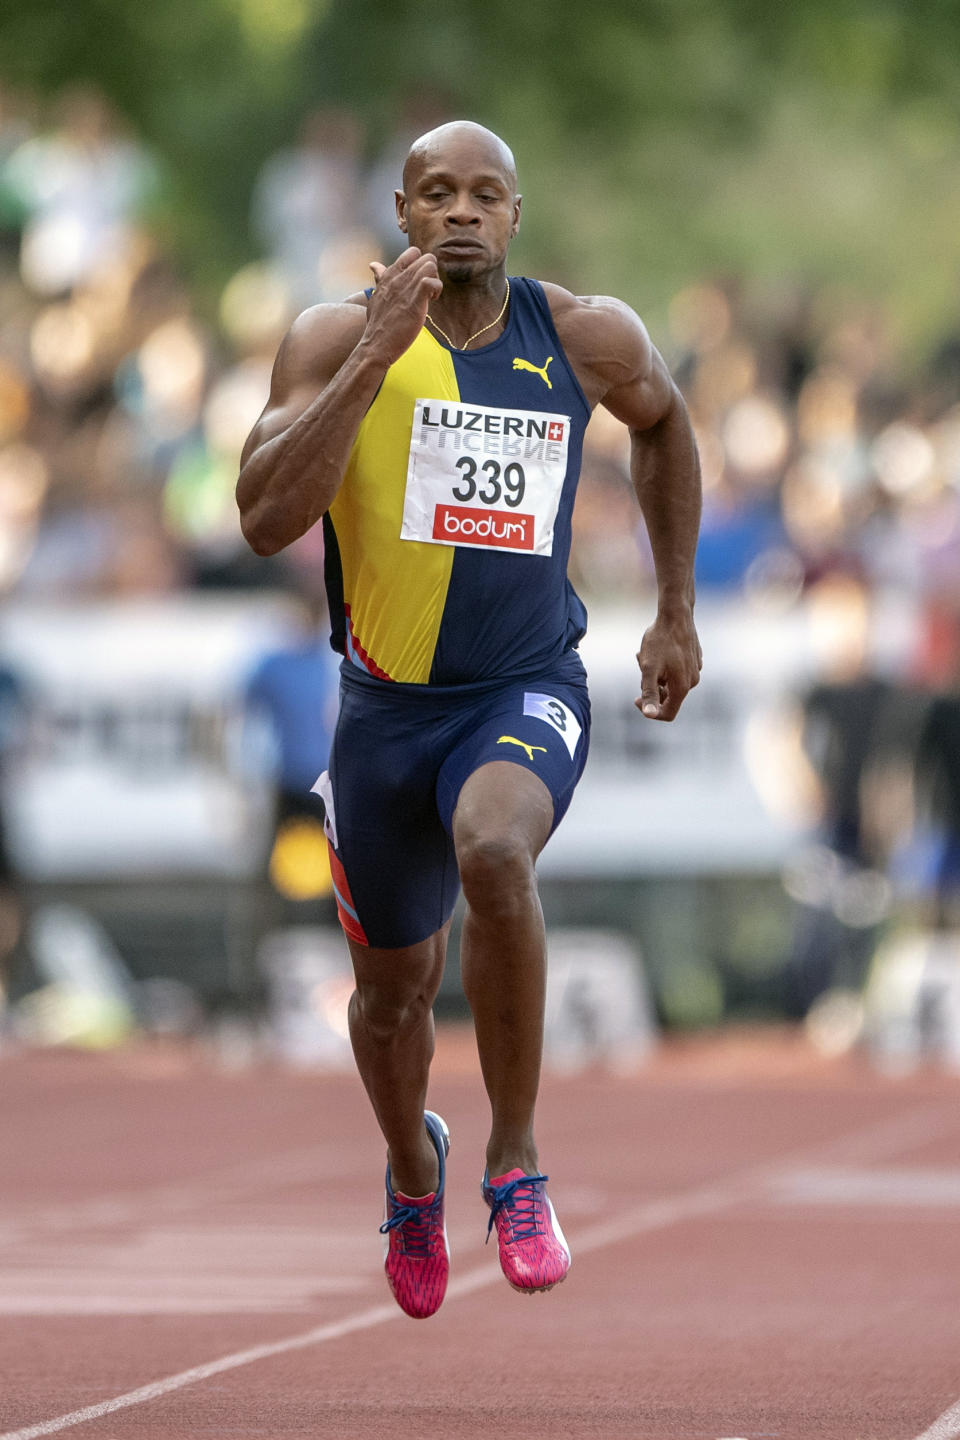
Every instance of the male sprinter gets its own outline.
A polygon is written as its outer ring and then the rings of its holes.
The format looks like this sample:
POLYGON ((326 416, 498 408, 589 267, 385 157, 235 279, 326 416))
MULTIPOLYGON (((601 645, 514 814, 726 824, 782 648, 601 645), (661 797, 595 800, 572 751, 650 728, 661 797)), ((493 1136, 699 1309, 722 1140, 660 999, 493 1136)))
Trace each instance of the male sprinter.
POLYGON ((461 964, 493 1118, 482 1185, 507 1281, 521 1292, 549 1290, 567 1274, 571 1256, 544 1186, 533 1130, 541 1060, 546 956, 534 866, 539 853, 566 810, 586 759, 590 708, 577 647, 587 615, 565 574, 584 429, 594 405, 603 404, 632 431, 632 476, 655 557, 660 606, 640 648, 641 712, 650 719, 672 720, 700 672, 701 656, 693 619, 693 564, 700 509, 698 458, 685 406, 636 314, 615 299, 576 297, 557 286, 505 275, 508 246, 519 227, 521 205, 513 156, 501 139, 474 123, 458 122, 434 129, 411 147, 395 205, 410 247, 388 268, 374 262, 374 289, 302 313, 279 348, 268 404, 245 445, 237 492, 244 534, 257 554, 275 554, 322 518, 334 647, 343 652, 340 713, 328 772, 321 780, 339 909, 357 978, 349 1020, 356 1061, 387 1144, 386 1274, 398 1304, 415 1318, 437 1311, 449 1271, 443 1208, 447 1130, 424 1105, 434 1041, 432 1006, 442 975, 450 916, 460 885, 466 898, 461 964))

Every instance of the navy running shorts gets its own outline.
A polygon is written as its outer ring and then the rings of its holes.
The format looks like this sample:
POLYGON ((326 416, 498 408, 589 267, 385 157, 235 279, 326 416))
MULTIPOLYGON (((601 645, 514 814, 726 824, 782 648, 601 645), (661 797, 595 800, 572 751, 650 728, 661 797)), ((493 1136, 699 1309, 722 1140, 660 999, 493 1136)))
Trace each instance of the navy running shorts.
POLYGON ((371 947, 396 948, 419 943, 440 929, 451 915, 460 888, 452 835, 452 818, 463 783, 479 767, 491 761, 508 760, 536 773, 553 795, 555 829, 567 809, 587 758, 590 712, 585 673, 576 652, 570 651, 546 674, 515 680, 446 687, 389 684, 367 677, 347 662, 342 666, 340 708, 328 769, 314 787, 324 800, 333 879, 341 924, 349 938, 371 947))

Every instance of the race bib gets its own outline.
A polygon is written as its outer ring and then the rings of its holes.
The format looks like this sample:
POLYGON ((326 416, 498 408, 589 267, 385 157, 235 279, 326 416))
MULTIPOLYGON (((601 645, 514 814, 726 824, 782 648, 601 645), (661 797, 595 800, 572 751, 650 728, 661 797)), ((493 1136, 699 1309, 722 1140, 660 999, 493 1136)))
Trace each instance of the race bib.
POLYGON ((582 731, 582 727, 573 712, 564 702, 550 695, 536 692, 525 692, 523 714, 541 719, 554 727, 559 733, 565 744, 572 760, 582 731))
POLYGON ((554 526, 566 473, 571 419, 556 413, 514 410, 433 399, 417 399, 414 412, 401 531, 401 539, 548 555, 552 553, 554 526))

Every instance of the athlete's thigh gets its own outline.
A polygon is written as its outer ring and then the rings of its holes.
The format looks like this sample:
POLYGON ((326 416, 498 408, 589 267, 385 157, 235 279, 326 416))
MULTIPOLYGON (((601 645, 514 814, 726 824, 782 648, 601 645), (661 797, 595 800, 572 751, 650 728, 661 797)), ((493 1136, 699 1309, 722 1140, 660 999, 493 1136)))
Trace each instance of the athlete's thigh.
POLYGON ((482 708, 475 725, 467 731, 445 759, 437 783, 437 807, 445 828, 452 834, 452 818, 466 781, 486 766, 496 765, 496 772, 490 772, 490 784, 506 794, 498 761, 518 766, 536 776, 549 793, 553 808, 551 834, 566 812, 585 763, 589 741, 589 703, 584 686, 549 679, 509 687, 482 708))
POLYGON ((383 948, 365 946, 348 937, 348 944, 358 991, 367 1009, 367 1015, 375 1024, 382 1016, 395 1017, 397 1013, 415 1011, 418 1004, 424 1012, 433 1004, 443 976, 450 922, 427 938, 411 946, 383 948))
POLYGON ((516 846, 532 860, 536 859, 555 827, 553 794, 540 777, 514 763, 493 760, 483 763, 468 776, 461 787, 452 820, 453 837, 462 876, 464 862, 474 846, 497 845, 506 842, 512 851, 516 846))
POLYGON ((452 910, 459 884, 451 839, 438 819, 434 787, 441 759, 436 728, 430 722, 428 708, 359 695, 345 688, 331 754, 327 836, 331 846, 331 863, 341 923, 349 939, 371 948, 396 949, 420 943, 441 929, 452 910))

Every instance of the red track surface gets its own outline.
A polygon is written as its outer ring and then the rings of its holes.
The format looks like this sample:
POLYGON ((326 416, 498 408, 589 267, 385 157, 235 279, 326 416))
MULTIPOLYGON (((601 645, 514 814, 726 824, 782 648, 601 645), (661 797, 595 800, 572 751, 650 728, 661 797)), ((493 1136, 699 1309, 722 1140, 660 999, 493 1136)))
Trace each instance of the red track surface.
MULTIPOLYGON (((633 1080, 594 1075, 545 1081, 540 1111, 540 1153, 575 1259, 568 1282, 547 1296, 519 1297, 500 1279, 478 1192, 487 1112, 470 1045, 458 1031, 442 1036, 431 1100, 451 1124, 448 1217, 455 1279, 441 1313, 427 1322, 408 1321, 391 1303, 379 1268, 382 1147, 355 1077, 303 1077, 264 1067, 229 1076, 192 1057, 143 1049, 101 1058, 52 1053, 0 1057, 0 1437, 51 1433, 128 1440, 194 1436, 382 1440, 422 1435, 458 1440, 507 1430, 528 1440, 573 1436, 623 1440, 914 1440, 960 1399, 960 1080, 936 1074, 880 1079, 860 1063, 819 1061, 791 1034, 673 1043, 633 1080), (147 1394, 108 1412, 101 1404, 148 1386, 147 1394), (92 1406, 93 1417, 45 1425, 92 1406), (230 1359, 191 1378, 182 1372, 230 1359)), ((960 1418, 931 1430, 938 1440, 960 1434, 960 1418)))

